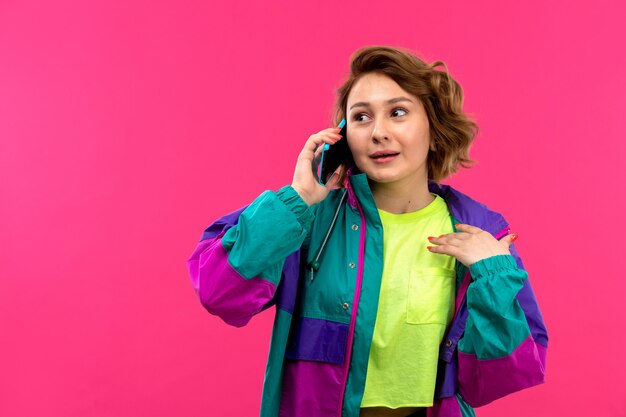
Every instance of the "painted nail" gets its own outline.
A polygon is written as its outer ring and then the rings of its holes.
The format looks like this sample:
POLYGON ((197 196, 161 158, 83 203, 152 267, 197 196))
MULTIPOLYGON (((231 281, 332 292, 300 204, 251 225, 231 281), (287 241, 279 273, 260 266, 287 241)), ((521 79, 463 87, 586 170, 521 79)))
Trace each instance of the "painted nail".
POLYGON ((431 246, 427 246, 427 249, 430 250, 434 247, 431 246))
POLYGON ((429 240, 435 238, 432 236, 428 236, 428 238, 429 240))
POLYGON ((515 241, 518 237, 519 236, 515 233, 512 234, 511 242, 515 241))

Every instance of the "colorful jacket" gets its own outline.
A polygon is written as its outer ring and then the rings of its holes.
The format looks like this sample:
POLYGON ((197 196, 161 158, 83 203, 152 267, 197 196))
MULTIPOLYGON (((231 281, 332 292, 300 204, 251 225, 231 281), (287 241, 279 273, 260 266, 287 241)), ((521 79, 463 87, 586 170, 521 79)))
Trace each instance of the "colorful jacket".
MULTIPOLYGON (((275 192, 266 190, 250 204, 216 220, 205 230, 197 246, 186 262, 191 280, 202 306, 231 326, 244 327, 255 314, 274 306, 276 310, 264 381, 260 417, 358 417, 359 413, 377 310, 383 266, 383 228, 366 176, 361 173, 349 175, 345 188, 333 189, 322 202, 309 207, 290 185, 275 192)), ((456 312, 441 345, 433 407, 428 408, 428 417, 465 417, 475 415, 473 409, 509 394, 544 382, 548 338, 546 328, 526 272, 515 246, 510 245, 510 255, 496 255, 465 266, 456 260, 456 312)), ((446 200, 455 232, 457 223, 471 224, 489 232, 498 239, 509 233, 510 228, 503 216, 450 186, 429 181, 428 189, 446 200)))

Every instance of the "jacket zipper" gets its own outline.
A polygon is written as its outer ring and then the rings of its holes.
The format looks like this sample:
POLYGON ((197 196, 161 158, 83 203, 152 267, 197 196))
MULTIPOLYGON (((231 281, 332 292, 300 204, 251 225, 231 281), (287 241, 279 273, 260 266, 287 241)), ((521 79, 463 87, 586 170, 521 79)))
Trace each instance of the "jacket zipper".
POLYGON ((338 410, 337 411, 337 417, 341 417, 342 415, 343 404, 349 370, 350 366, 352 349, 352 344, 354 336, 354 331, 356 323, 356 318, 360 296, 364 263, 364 249, 366 233, 366 225, 365 216, 359 202, 356 203, 361 217, 361 230, 360 237, 357 276, 354 298, 353 298, 351 318, 348 337, 346 350, 347 350, 344 367, 344 374, 338 410))

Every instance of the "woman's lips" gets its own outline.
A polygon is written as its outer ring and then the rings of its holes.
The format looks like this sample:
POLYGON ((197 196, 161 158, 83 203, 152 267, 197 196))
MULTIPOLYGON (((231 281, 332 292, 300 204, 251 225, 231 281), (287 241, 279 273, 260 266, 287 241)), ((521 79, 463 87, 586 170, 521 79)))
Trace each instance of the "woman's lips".
POLYGON ((394 154, 396 155, 384 156, 386 157, 370 158, 376 163, 381 164, 389 162, 394 160, 398 155, 399 154, 394 154))

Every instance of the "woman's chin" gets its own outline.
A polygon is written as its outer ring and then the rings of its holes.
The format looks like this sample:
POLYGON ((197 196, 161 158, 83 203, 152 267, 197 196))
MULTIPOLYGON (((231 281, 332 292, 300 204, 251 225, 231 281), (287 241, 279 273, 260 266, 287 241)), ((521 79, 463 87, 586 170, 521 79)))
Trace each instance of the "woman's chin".
POLYGON ((392 175, 380 175, 380 173, 375 173, 371 174, 366 172, 369 181, 380 184, 392 183, 397 179, 392 175))

